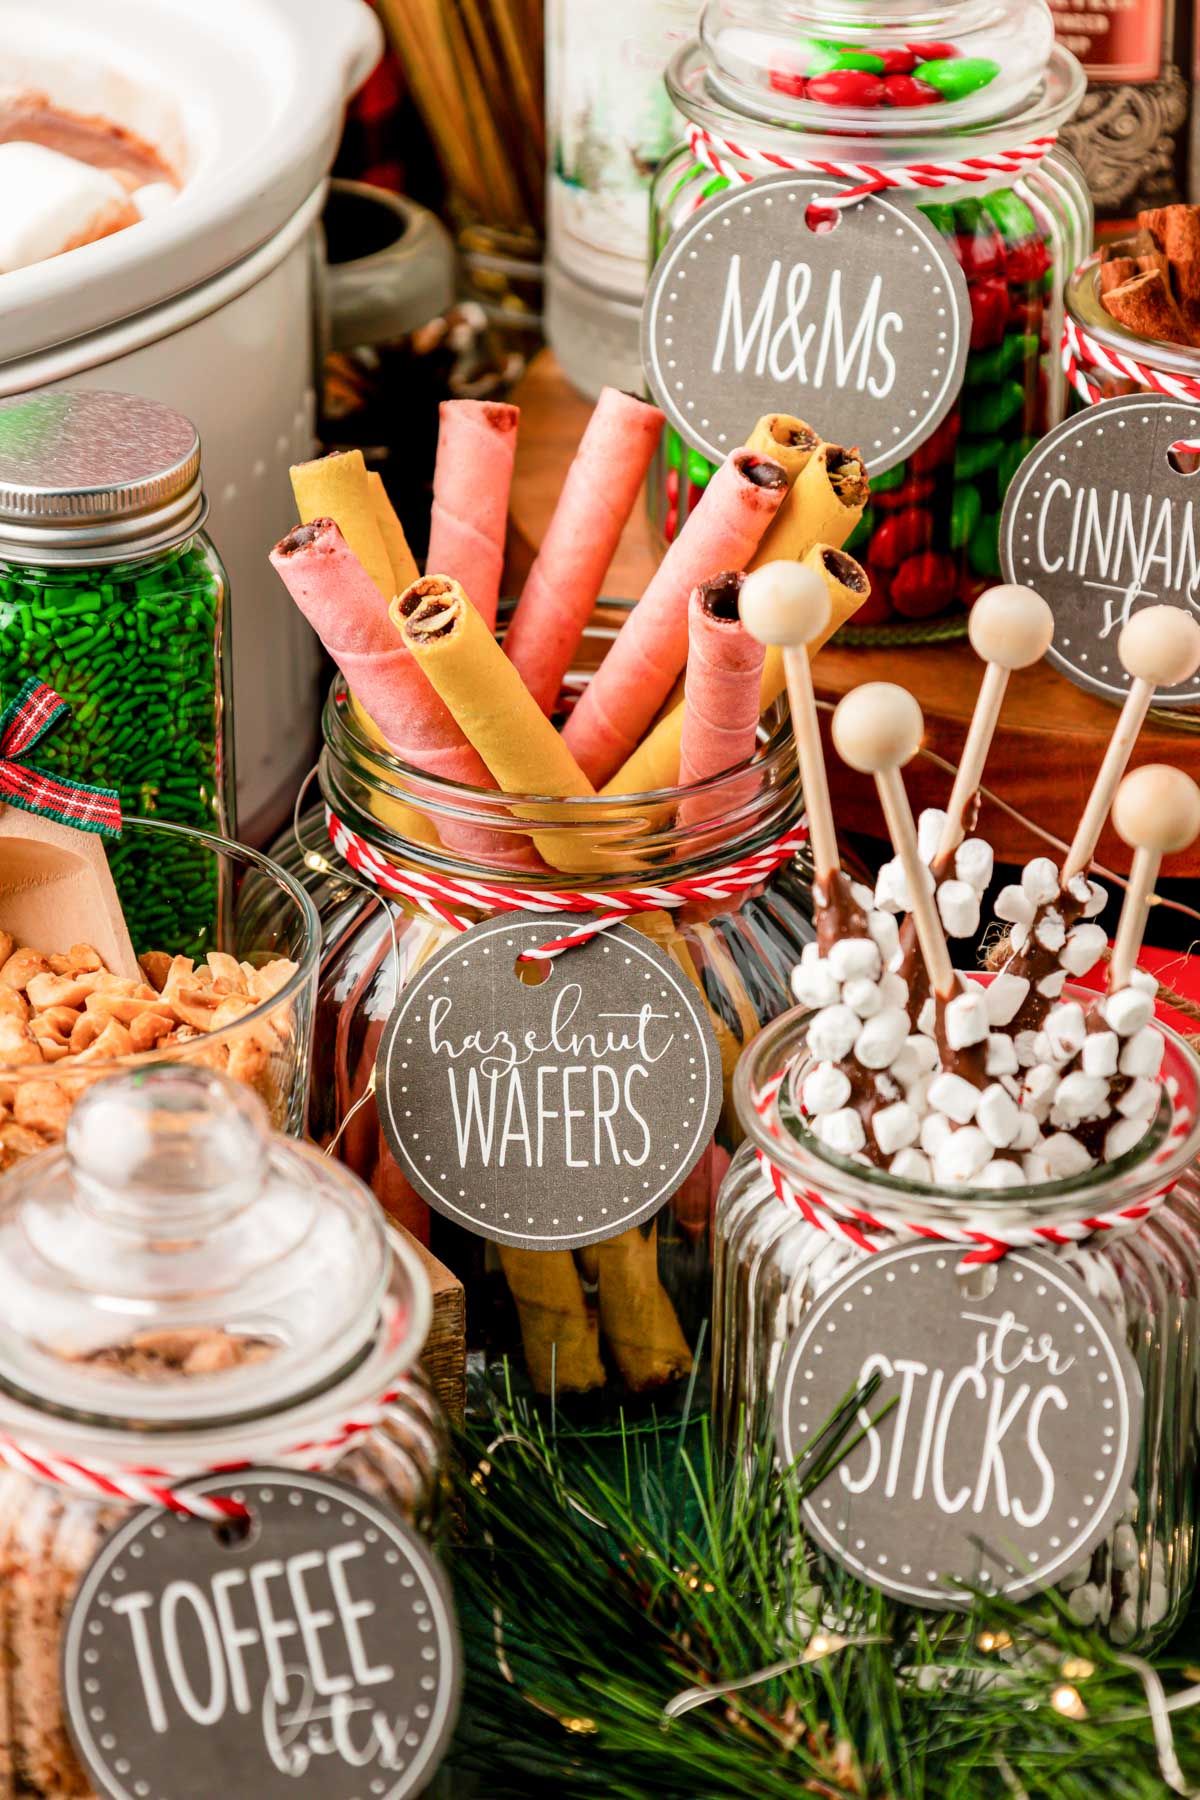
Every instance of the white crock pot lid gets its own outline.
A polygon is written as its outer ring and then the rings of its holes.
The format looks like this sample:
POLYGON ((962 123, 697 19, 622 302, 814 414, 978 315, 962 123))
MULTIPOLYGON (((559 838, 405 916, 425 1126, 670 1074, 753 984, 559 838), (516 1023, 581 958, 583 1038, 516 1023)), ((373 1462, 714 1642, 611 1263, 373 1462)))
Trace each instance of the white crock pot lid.
POLYGON ((92 0, 0 0, 0 92, 32 87, 75 111, 101 112, 178 153, 186 187, 176 201, 158 214, 96 243, 0 277, 0 363, 11 361, 148 309, 228 268, 278 231, 328 171, 339 141, 346 102, 370 72, 382 50, 381 26, 365 0, 111 0, 100 10, 92 0))

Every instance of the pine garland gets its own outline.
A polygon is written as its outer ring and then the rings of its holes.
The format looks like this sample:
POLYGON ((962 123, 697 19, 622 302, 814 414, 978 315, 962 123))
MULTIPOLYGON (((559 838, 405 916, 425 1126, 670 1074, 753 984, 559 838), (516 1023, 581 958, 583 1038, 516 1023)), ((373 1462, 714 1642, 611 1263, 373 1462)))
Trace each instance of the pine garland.
MULTIPOLYGON (((794 1800, 797 1795, 878 1800, 1160 1800, 1168 1793, 1200 1784, 1200 1711, 1176 1713, 1172 1728, 1181 1771, 1156 1747, 1142 1674, 1102 1639, 1079 1629, 1052 1597, 1034 1607, 981 1598, 970 1613, 939 1617, 903 1607, 821 1564, 822 1593, 798 1527, 799 1497, 822 1473, 810 1466, 804 1482, 781 1480, 768 1450, 733 1462, 712 1447, 705 1422, 622 1429, 605 1438, 555 1435, 521 1404, 508 1400, 488 1430, 474 1429, 461 1440, 463 1537, 453 1555, 468 1659, 466 1714, 453 1754, 459 1769, 478 1771, 487 1800, 554 1794, 564 1800, 794 1800), (681 1693, 751 1677, 750 1684, 671 1719, 665 1710, 681 1693)), ((1200 1673, 1167 1656, 1155 1665, 1169 1694, 1200 1673)), ((831 1426, 826 1461, 847 1423, 831 1426)))

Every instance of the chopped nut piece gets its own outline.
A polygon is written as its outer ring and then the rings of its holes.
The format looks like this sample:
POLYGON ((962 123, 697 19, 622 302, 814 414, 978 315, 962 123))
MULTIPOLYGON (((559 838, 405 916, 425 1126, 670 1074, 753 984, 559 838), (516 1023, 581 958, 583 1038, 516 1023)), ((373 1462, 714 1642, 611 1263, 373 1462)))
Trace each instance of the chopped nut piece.
POLYGON ((60 1083, 48 1079, 36 1080, 21 1083, 17 1088, 13 1110, 16 1124, 45 1133, 48 1138, 57 1138, 64 1132, 74 1098, 60 1083))
POLYGON ((25 946, 13 952, 0 968, 0 984, 23 991, 32 977, 42 972, 51 972, 48 960, 38 951, 25 946))
POLYGON ((164 952, 152 951, 144 954, 139 958, 139 963, 148 981, 157 992, 161 992, 172 965, 172 959, 164 952))
POLYGON ((81 973, 99 971, 103 969, 103 963, 99 954, 92 946, 84 944, 75 944, 65 954, 52 954, 49 959, 50 967, 54 973, 64 975, 75 975, 81 973))

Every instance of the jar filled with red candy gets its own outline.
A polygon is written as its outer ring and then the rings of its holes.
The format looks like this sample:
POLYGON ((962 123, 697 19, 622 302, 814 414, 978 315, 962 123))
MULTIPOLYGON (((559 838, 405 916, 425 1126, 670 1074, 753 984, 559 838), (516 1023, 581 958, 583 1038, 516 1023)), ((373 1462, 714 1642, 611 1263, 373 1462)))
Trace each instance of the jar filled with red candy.
MULTIPOLYGON (((1004 495, 1020 462, 1064 412, 1067 391, 1056 355, 1062 328, 1064 282, 1092 240, 1093 208, 1081 170, 1064 151, 1043 147, 1078 104, 1086 84, 1077 61, 1056 43, 1047 0, 944 0, 940 7, 903 0, 814 0, 782 7, 774 0, 708 0, 695 38, 672 61, 665 79, 673 101, 689 123, 687 141, 661 165, 652 196, 652 260, 707 199, 779 167, 807 172, 817 164, 867 164, 886 178, 925 164, 939 170, 919 208, 946 238, 966 278, 971 312, 970 348, 963 388, 951 412, 914 453, 892 468, 871 469, 871 504, 846 548, 869 568, 873 594, 846 635, 887 625, 899 636, 918 622, 959 612, 999 575, 998 532, 1004 495), (948 166, 977 158, 1001 160, 1037 144, 1021 171, 956 182, 948 166)), ((654 523, 672 541, 712 475, 712 464, 669 426, 650 490, 654 523)), ((804 415, 804 394, 792 385, 785 410, 804 415)), ((900 197, 924 193, 903 176, 900 197)))

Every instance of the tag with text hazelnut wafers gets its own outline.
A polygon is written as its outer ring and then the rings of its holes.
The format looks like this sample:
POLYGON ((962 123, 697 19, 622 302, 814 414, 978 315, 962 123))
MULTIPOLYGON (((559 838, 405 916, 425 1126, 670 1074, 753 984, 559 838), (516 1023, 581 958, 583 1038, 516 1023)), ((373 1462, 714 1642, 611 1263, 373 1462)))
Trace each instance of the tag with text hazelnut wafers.
POLYGON ((643 933, 619 924, 533 968, 517 960, 561 931, 562 921, 513 912, 471 929, 426 963, 404 993, 385 1030, 378 1057, 377 1102, 385 1138, 402 1172, 437 1211, 494 1242, 529 1249, 563 1249, 599 1242, 652 1218, 689 1176, 711 1139, 722 1101, 722 1066, 715 1032, 702 996, 681 968, 643 933))
POLYGON ((858 1578, 905 1602, 936 1608, 969 1604, 972 1590, 1018 1598, 1052 1586, 1085 1561, 1128 1511, 1141 1440, 1142 1392, 1136 1366, 1109 1313, 1058 1260, 1037 1252, 1010 1252, 996 1265, 959 1276, 955 1250, 932 1242, 865 1257, 813 1303, 785 1353, 775 1397, 778 1441, 784 1465, 800 1467, 841 1405, 875 1378, 880 1385, 860 1408, 849 1451, 802 1503, 805 1525, 817 1544, 858 1578))
POLYGON ((82 1581, 63 1634, 62 1693, 71 1738, 97 1794, 107 1800, 292 1800, 397 1800, 425 1789, 443 1754, 456 1718, 461 1680, 461 1651, 448 1586, 427 1545, 387 1507, 341 1480, 264 1467, 189 1483, 181 1490, 233 1496, 248 1508, 250 1522, 219 1526, 159 1509, 141 1510, 107 1539, 82 1581))
POLYGON ((868 196, 834 211, 829 205, 844 189, 833 179, 778 172, 712 197, 678 228, 655 266, 642 317, 642 359, 653 395, 688 445, 718 463, 744 442, 756 419, 773 412, 799 415, 823 436, 858 448, 871 474, 881 474, 909 457, 944 419, 961 389, 969 347, 972 316, 965 277, 945 239, 915 207, 892 196, 868 196))

